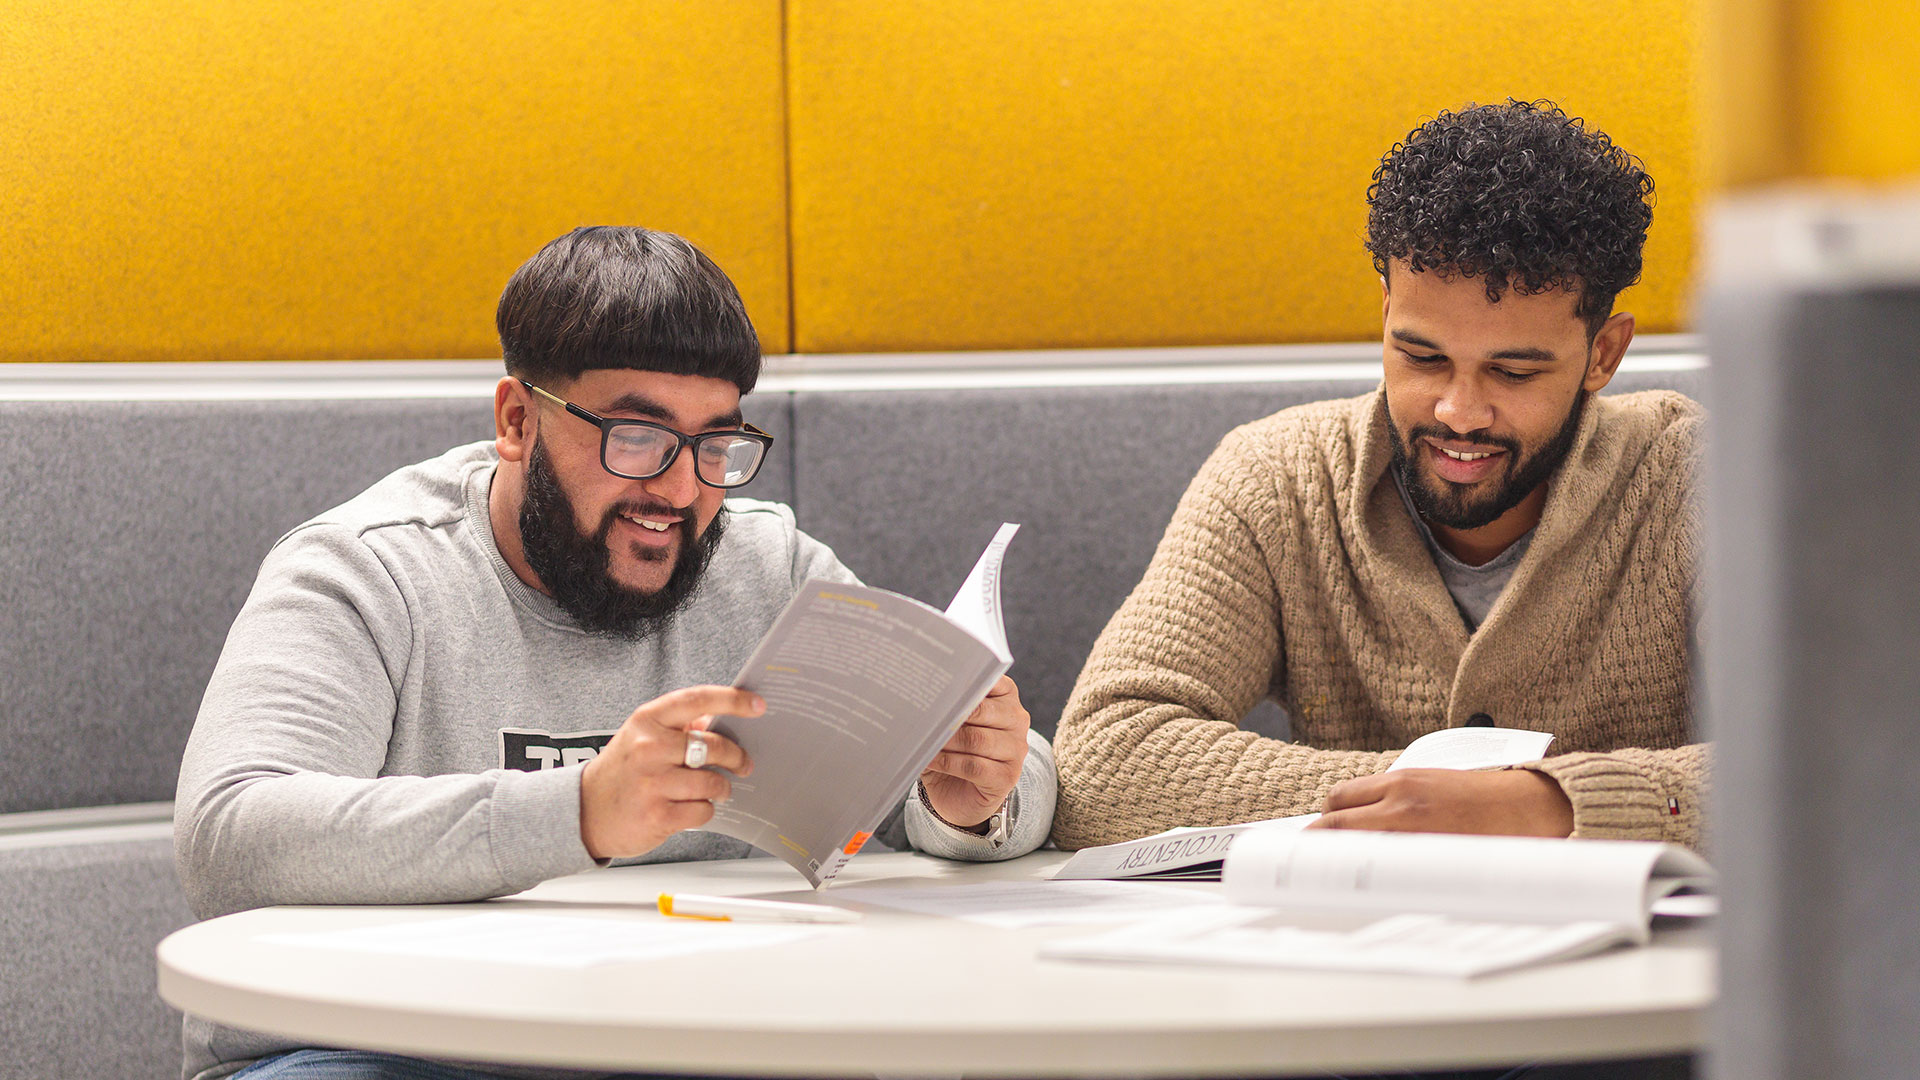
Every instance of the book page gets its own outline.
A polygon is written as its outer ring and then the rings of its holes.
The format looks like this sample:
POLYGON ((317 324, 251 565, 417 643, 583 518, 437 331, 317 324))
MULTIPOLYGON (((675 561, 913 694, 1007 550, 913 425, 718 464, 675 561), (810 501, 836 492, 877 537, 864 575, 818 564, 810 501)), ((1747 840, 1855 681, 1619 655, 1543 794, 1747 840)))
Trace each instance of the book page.
POLYGON ((1551 733, 1493 727, 1462 727, 1444 729, 1426 734, 1414 740, 1390 767, 1388 771, 1410 768, 1489 769, 1539 760, 1555 737, 1551 733))
POLYGON ((817 886, 830 879, 906 792, 908 786, 1008 665, 991 648, 926 605, 884 590, 816 580, 804 585, 744 667, 734 684, 762 695, 768 710, 755 718, 721 717, 711 728, 742 745, 755 761, 753 775, 732 779, 732 796, 704 829, 741 839, 789 863, 817 886))
POLYGON ((1001 570, 1008 545, 1021 526, 1003 522, 944 613, 948 619, 965 629, 995 650, 1002 660, 1011 665, 1012 659, 1004 628, 1000 588, 1001 570))
POLYGON ((1066 959, 1196 963, 1359 972, 1391 972, 1464 978, 1580 956, 1629 940, 1626 929, 1597 921, 1549 925, 1477 922, 1425 914, 1396 915, 1355 920, 1312 920, 1235 907, 1210 910, 1190 910, 1090 937, 1050 942, 1041 947, 1042 956, 1066 959))
POLYGON ((1651 881, 1658 867, 1663 875, 1711 876, 1711 869, 1699 858, 1669 845, 1645 842, 1351 831, 1310 831, 1291 834, 1255 831, 1240 837, 1227 861, 1224 877, 1228 897, 1233 903, 1305 911, 1438 914, 1472 920, 1539 923, 1599 922, 1627 928, 1635 940, 1647 939, 1651 881))

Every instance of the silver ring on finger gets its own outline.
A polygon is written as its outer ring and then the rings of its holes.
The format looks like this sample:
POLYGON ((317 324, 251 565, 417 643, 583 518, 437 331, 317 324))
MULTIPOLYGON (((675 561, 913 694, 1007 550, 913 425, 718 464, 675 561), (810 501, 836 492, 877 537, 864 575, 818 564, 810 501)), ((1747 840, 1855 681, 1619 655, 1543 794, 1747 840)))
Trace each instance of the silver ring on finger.
POLYGON ((684 761, 685 768, 694 769, 702 769, 708 762, 708 745, 702 732, 688 730, 684 761))

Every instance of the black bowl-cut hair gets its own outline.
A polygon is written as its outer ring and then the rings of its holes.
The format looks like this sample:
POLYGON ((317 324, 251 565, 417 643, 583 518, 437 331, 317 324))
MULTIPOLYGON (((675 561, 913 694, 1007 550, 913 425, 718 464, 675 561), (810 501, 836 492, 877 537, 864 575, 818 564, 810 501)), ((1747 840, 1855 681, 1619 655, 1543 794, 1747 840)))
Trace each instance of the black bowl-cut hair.
POLYGON ((496 319, 507 373, 534 383, 573 378, 592 369, 625 368, 717 378, 734 383, 743 395, 753 390, 762 364, 759 341, 734 284, 707 256, 678 235, 635 227, 581 227, 547 244, 512 275, 500 299, 496 319))
POLYGON ((1547 100, 1473 106, 1443 113, 1415 129, 1383 157, 1368 190, 1368 247, 1376 270, 1385 278, 1391 262, 1405 260, 1413 271, 1483 279, 1489 301, 1497 302, 1509 288, 1523 296, 1563 287, 1577 292, 1576 314, 1586 322, 1590 339, 1610 316, 1617 294, 1640 278, 1644 242, 1652 217, 1653 183, 1641 161, 1547 100))

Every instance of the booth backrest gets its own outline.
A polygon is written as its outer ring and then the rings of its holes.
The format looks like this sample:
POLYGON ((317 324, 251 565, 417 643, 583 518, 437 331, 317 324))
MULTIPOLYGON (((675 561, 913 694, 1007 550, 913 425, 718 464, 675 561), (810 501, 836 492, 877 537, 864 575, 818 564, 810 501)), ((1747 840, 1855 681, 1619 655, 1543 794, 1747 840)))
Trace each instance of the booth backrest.
MULTIPOLYGON (((0 674, 1 813, 166 800, 202 689, 263 555, 277 536, 396 468, 492 433, 484 400, 429 400, 0 402, 0 421, 15 437, 16 452, 0 459, 8 512, 0 516, 0 572, 6 575, 9 611, 0 674)), ((1010 554, 1004 588, 1018 681, 1038 728, 1049 733, 1095 636, 1141 574, 1182 489, 1225 430, 1288 405, 1366 392, 1370 379, 1168 385, 754 394, 748 415, 780 440, 778 462, 743 493, 792 503, 802 525, 870 582, 943 606, 1000 520, 1025 526, 1010 554)), ((1623 373, 1613 390, 1697 386, 1696 372, 1623 373)))
MULTIPOLYGON (((480 397, 393 400, 247 401, 0 402, 0 424, 13 435, 15 452, 1 458, 0 572, 7 582, 8 618, 0 639, 0 729, 10 734, 0 745, 0 813, 171 799, 180 752, 225 636, 271 543, 298 523, 350 497, 393 469, 493 435, 489 403, 480 397)), ((779 438, 788 430, 788 401, 774 397, 749 410, 753 420, 779 438)), ((791 491, 791 472, 771 468, 752 493, 784 500, 791 491)))
MULTIPOLYGON (((794 404, 795 507, 803 528, 827 543, 866 581, 944 607, 1001 520, 1024 526, 1009 550, 1002 585, 1016 680, 1038 730, 1050 734, 1095 639, 1143 573, 1180 496, 1200 465, 1229 429, 1289 406, 1368 392, 1374 379, 1127 386, 797 394, 794 404)), ((1697 396, 1703 372, 1627 372, 1607 392, 1668 388, 1697 396)), ((1268 734, 1284 734, 1264 708, 1254 726, 1268 734)))

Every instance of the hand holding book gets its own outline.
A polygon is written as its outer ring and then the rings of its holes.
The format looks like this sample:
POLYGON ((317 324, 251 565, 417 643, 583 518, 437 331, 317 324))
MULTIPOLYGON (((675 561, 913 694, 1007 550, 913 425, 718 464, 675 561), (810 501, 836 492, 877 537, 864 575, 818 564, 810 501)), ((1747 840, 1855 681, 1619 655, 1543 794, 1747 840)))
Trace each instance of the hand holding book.
POLYGON ((1026 754, 1030 715, 1022 705, 1014 680, 1003 675, 919 777, 931 809, 946 824, 965 829, 984 823, 1004 804, 1020 778, 1026 754))
POLYGON ((721 735, 702 732, 714 715, 760 716, 766 703, 751 692, 723 686, 693 686, 671 692, 637 707, 599 754, 586 764, 580 783, 580 838, 594 859, 626 858, 649 851, 677 831, 705 826, 715 814, 715 800, 724 800, 730 793, 733 776, 751 775, 752 761, 737 743, 721 735), (703 767, 691 767, 687 747, 697 737, 704 743, 703 767))

